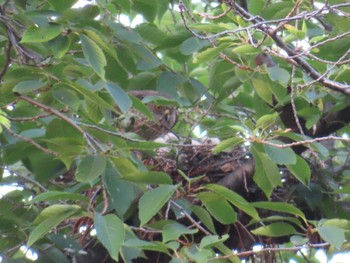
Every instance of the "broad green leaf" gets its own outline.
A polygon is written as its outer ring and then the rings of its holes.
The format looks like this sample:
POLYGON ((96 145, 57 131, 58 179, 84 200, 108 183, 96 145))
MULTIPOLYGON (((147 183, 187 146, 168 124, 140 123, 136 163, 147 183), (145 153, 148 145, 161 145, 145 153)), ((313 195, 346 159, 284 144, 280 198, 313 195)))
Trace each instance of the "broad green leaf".
POLYGON ((212 48, 208 48, 201 52, 195 55, 194 58, 193 62, 196 63, 204 63, 213 59, 217 56, 225 49, 231 45, 230 43, 226 43, 222 44, 217 47, 212 48))
POLYGON ((110 28, 114 30, 118 39, 138 44, 142 42, 142 39, 139 34, 132 29, 124 27, 122 24, 109 21, 108 24, 110 27, 110 28))
POLYGON ((266 154, 262 153, 260 153, 260 159, 262 163, 263 168, 267 177, 273 186, 281 186, 282 184, 281 180, 281 176, 279 172, 279 170, 277 166, 274 162, 270 160, 266 154))
POLYGON ((136 11, 142 14, 146 20, 147 19, 149 22, 153 22, 157 14, 158 8, 158 0, 133 0, 133 4, 132 8, 136 11))
MULTIPOLYGON (((59 209, 49 209, 52 210, 48 216, 48 214, 46 215, 44 220, 40 222, 40 224, 36 227, 34 229, 30 234, 28 238, 27 245, 29 247, 41 238, 45 236, 49 231, 63 221, 73 216, 82 211, 82 209, 78 206, 74 205, 65 205, 64 209, 61 209, 62 207, 59 209)), ((56 204, 54 208, 59 208, 56 204)))
POLYGON ((124 8, 124 11, 129 11, 131 6, 131 0, 114 0, 115 3, 119 5, 123 10, 124 8))
POLYGON ((306 185, 309 183, 311 176, 311 172, 310 168, 308 164, 302 157, 298 156, 296 156, 296 163, 294 164, 286 165, 289 171, 302 183, 306 185))
POLYGON ((194 234, 198 232, 198 229, 190 229, 181 224, 177 223, 178 222, 175 222, 167 224, 163 227, 162 235, 163 237, 163 243, 165 243, 169 241, 178 239, 181 235, 192 234, 194 234))
MULTIPOLYGON (((10 120, 6 118, 6 114, 0 109, 0 133, 2 132, 2 128, 5 127, 7 129, 9 129, 11 125, 11 124, 10 120)), ((0 177, 1 179, 1 175, 0 177)))
POLYGON ((110 82, 106 84, 106 89, 111 96, 115 102, 116 104, 123 113, 125 113, 131 108, 132 104, 132 102, 128 95, 123 89, 119 87, 119 85, 110 82))
POLYGON ((229 238, 229 235, 226 234, 221 236, 220 237, 216 235, 209 236, 205 236, 201 241, 199 247, 200 249, 209 248, 207 247, 212 247, 219 243, 223 243, 225 241, 229 238))
POLYGON ((22 94, 27 94, 39 89, 45 86, 46 84, 46 83, 39 80, 27 80, 29 81, 24 81, 17 84, 13 89, 14 92, 18 92, 22 94))
POLYGON ((204 225, 206 227, 213 233, 215 234, 217 233, 214 225, 212 217, 210 215, 207 210, 200 206, 196 206, 194 205, 190 207, 192 211, 204 225))
POLYGON ((249 54, 254 54, 259 53, 259 49, 256 48, 249 44, 242 44, 244 45, 240 45, 237 47, 233 48, 232 52, 237 53, 242 55, 249 54))
MULTIPOLYGON (((268 198, 271 194, 273 190, 276 185, 272 182, 271 178, 275 179, 272 181, 278 181, 278 177, 280 178, 279 172, 277 167, 275 163, 268 159, 268 158, 265 153, 259 151, 259 145, 252 145, 254 146, 250 149, 254 157, 255 163, 255 170, 254 174, 253 179, 257 185, 261 188, 268 198), (266 174, 267 169, 268 167, 274 172, 271 174, 266 174), (277 175, 276 172, 276 168, 277 170, 277 175)), ((279 183, 280 183, 280 179, 279 178, 279 183)))
POLYGON ((264 130, 268 128, 270 126, 274 124, 277 117, 278 117, 278 113, 276 112, 272 114, 267 114, 262 116, 257 120, 256 124, 256 128, 264 130))
POLYGON ((128 176, 130 174, 138 173, 139 171, 132 162, 128 159, 124 157, 118 157, 114 158, 111 158, 111 160, 113 164, 119 172, 122 179, 124 176, 128 176))
POLYGON ((142 45, 132 44, 130 44, 130 48, 132 52, 140 58, 137 64, 137 69, 141 71, 151 70, 160 66, 164 63, 154 54, 148 49, 142 45))
POLYGON ((270 237, 277 237, 289 235, 296 234, 297 232, 293 226, 287 223, 279 222, 277 223, 273 223, 269 225, 260 227, 256 229, 251 231, 254 235, 258 235, 270 237))
POLYGON ((30 202, 31 203, 41 202, 43 201, 62 200, 78 200, 86 202, 90 201, 88 200, 90 199, 81 194, 71 193, 67 192, 55 191, 50 191, 48 192, 42 193, 34 197, 30 202))
POLYGON ((142 240, 136 239, 137 238, 133 238, 126 240, 123 246, 132 248, 145 249, 143 250, 157 251, 168 254, 168 250, 167 247, 163 244, 159 242, 155 243, 156 242, 150 242, 142 240))
POLYGON ((54 0, 48 0, 49 3, 53 6, 55 10, 62 12, 71 7, 79 0, 58 0, 60 1, 54 0))
POLYGON ((70 40, 68 36, 59 36, 49 41, 49 46, 53 53, 55 57, 60 59, 61 58, 66 54, 69 49, 70 45, 70 40))
POLYGON ((109 214, 104 216, 97 213, 94 220, 94 226, 96 230, 97 237, 108 251, 110 255, 114 260, 118 261, 119 251, 124 241, 125 235, 125 231, 123 222, 114 214, 109 214))
POLYGON ((167 174, 163 172, 153 171, 136 171, 138 172, 128 173, 124 173, 121 178, 128 181, 136 183, 153 184, 169 184, 173 183, 171 177, 167 174))
POLYGON ((164 71, 166 72, 161 73, 157 81, 157 91, 164 92, 173 95, 173 97, 176 97, 177 96, 176 91, 178 86, 184 83, 187 79, 183 76, 179 74, 174 73, 164 71))
POLYGON ((56 204, 55 204, 48 207, 44 208, 36 218, 33 223, 33 225, 37 225, 41 223, 51 217, 54 217, 61 214, 69 213, 72 211, 73 211, 77 212, 81 210, 81 207, 77 205, 56 204))
POLYGON ((273 95, 272 91, 268 82, 260 79, 252 79, 253 86, 255 89, 259 97, 269 104, 272 105, 273 100, 272 102, 273 95))
POLYGON ((305 219, 305 214, 293 205, 287 203, 281 202, 253 202, 255 203, 251 203, 254 207, 264 209, 280 212, 292 214, 300 217, 303 219, 305 219))
POLYGON ((236 145, 241 143, 245 141, 243 138, 239 137, 231 137, 233 138, 226 139, 222 141, 213 148, 213 153, 216 154, 225 150, 227 150, 231 149, 236 145))
POLYGON ((201 40, 195 37, 191 37, 183 42, 180 46, 180 52, 185 55, 191 55, 209 44, 208 41, 201 40))
POLYGON ((62 30, 61 26, 57 25, 49 25, 51 26, 43 27, 31 26, 25 31, 21 40, 20 43, 37 43, 46 42, 58 36, 62 31, 62 30))
POLYGON ((107 62, 104 54, 100 47, 92 40, 84 34, 80 34, 81 43, 84 55, 87 61, 98 75, 103 79, 104 79, 105 75, 105 67, 107 64, 107 62))
POLYGON ((277 66, 273 67, 269 67, 268 66, 267 71, 269 74, 270 79, 274 81, 278 81, 282 84, 286 86, 289 84, 290 79, 290 75, 288 71, 284 69, 277 66))
POLYGON ((155 189, 148 191, 140 198, 139 203, 139 212, 140 224, 141 226, 147 223, 163 206, 171 197, 175 191, 177 187, 178 186, 168 185, 164 185, 160 186, 155 189))
POLYGON ((219 195, 213 192, 202 192, 198 194, 197 195, 197 196, 202 202, 206 207, 210 214, 212 214, 215 219, 224 224, 231 224, 237 221, 237 215, 230 204, 224 199, 219 195))
POLYGON ((81 104, 81 100, 77 95, 72 89, 70 86, 63 84, 58 84, 56 85, 55 85, 52 91, 53 92, 53 96, 64 105, 66 105, 73 109, 74 110, 78 110, 78 109, 81 104))
POLYGON ((345 230, 341 228, 336 226, 327 225, 325 226, 321 226, 317 227, 317 230, 321 237, 325 242, 327 242, 339 250, 345 241, 345 230))
POLYGON ((105 184, 109 197, 108 200, 109 205, 116 210, 117 215, 121 218, 123 218, 135 199, 137 198, 138 192, 136 188, 132 183, 122 180, 118 171, 108 162, 107 165, 104 176, 105 184))
POLYGON ((254 219, 258 220, 260 219, 258 214, 255 208, 243 198, 243 197, 236 193, 230 190, 223 186, 215 184, 209 184, 204 187, 210 190, 215 192, 223 197, 228 201, 230 202, 239 209, 241 210, 250 216, 254 219))
POLYGON ((98 95, 86 87, 79 84, 78 83, 68 82, 67 84, 79 93, 83 95, 85 98, 85 99, 94 104, 98 105, 99 107, 111 110, 115 110, 113 106, 108 103, 98 95))
MULTIPOLYGON (((296 154, 294 152, 291 148, 279 148, 271 145, 265 144, 264 143, 264 148, 266 153, 272 160, 278 164, 286 164, 284 165, 292 164, 290 165, 296 164, 297 158, 296 154)), ((272 142, 276 144, 282 144, 281 142, 274 140, 270 142, 272 142)))
POLYGON ((104 173, 106 165, 106 157, 97 155, 98 156, 87 156, 82 159, 78 164, 75 177, 77 181, 82 182, 91 182, 98 177, 104 173))
POLYGON ((132 102, 133 108, 134 108, 138 111, 143 114, 151 120, 154 120, 154 117, 149 107, 147 106, 136 97, 131 95, 129 95, 130 98, 132 102))
POLYGON ((223 25, 225 24, 219 25, 212 23, 195 23, 197 24, 193 24, 189 25, 189 28, 196 30, 208 32, 214 33, 218 33, 228 29, 223 25))

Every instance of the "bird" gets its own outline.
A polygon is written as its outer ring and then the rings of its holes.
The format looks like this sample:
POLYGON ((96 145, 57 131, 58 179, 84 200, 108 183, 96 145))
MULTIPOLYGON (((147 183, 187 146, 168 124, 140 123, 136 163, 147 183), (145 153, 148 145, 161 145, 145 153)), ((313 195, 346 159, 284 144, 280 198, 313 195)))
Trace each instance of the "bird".
MULTIPOLYGON (((169 133, 176 123, 178 118, 178 111, 175 107, 162 105, 151 102, 146 104, 155 118, 152 120, 145 115, 144 113, 140 112, 133 108, 125 115, 119 118, 119 123, 123 123, 118 127, 126 132, 131 132, 135 133, 141 137, 146 140, 153 140, 158 138, 164 135, 169 133)), ((171 98, 168 94, 150 90, 134 90, 129 92, 129 94, 134 96, 141 100, 147 97, 151 96, 164 97, 166 100, 171 98)))

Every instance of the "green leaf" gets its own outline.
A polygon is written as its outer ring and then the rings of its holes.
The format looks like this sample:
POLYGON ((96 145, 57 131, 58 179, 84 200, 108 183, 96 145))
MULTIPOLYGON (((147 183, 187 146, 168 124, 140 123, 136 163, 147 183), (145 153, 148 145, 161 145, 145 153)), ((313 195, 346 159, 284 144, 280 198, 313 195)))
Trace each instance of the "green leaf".
POLYGON ((183 76, 179 74, 174 73, 165 71, 161 73, 157 81, 157 88, 156 86, 157 91, 167 93, 173 95, 173 97, 177 97, 176 91, 178 86, 186 82, 187 79, 183 76))
POLYGON ((198 229, 190 229, 181 224, 174 222, 175 223, 170 223, 165 225, 163 228, 162 234, 163 238, 163 243, 165 243, 169 241, 178 239, 181 235, 192 234, 194 234, 198 232, 198 229))
POLYGON ((241 196, 238 194, 230 190, 223 186, 215 184, 208 184, 204 187, 210 190, 215 192, 223 197, 230 202, 239 209, 241 210, 256 220, 260 220, 259 216, 255 208, 241 196))
POLYGON ((123 176, 128 176, 126 175, 133 174, 139 172, 139 171, 132 162, 128 159, 124 157, 117 157, 115 158, 111 158, 111 160, 115 167, 116 167, 120 174, 121 178, 123 178, 123 176))
POLYGON ((199 247, 200 249, 204 249, 207 248, 212 247, 220 243, 222 243, 228 239, 229 237, 230 236, 226 234, 221 236, 220 237, 216 235, 209 236, 205 236, 201 241, 199 247))
POLYGON ((61 26, 57 25, 50 25, 46 27, 41 27, 33 26, 29 27, 24 33, 20 43, 39 43, 46 42, 58 36, 62 31, 62 30, 61 26))
POLYGON ((132 104, 132 102, 128 95, 123 89, 119 87, 119 85, 110 82, 106 84, 106 89, 109 93, 115 102, 116 104, 123 113, 126 113, 131 108, 132 104))
POLYGON ((110 21, 109 20, 108 24, 112 30, 114 30, 116 34, 116 37, 121 40, 131 42, 137 44, 141 43, 142 41, 142 39, 138 33, 133 30, 129 28, 124 27, 122 24, 110 21))
POLYGON ((79 0, 59 0, 61 1, 53 0, 48 0, 48 2, 52 5, 54 9, 60 12, 62 12, 69 8, 70 8, 79 0))
POLYGON ((151 120, 154 120, 154 117, 149 107, 147 106, 141 101, 136 97, 131 95, 129 95, 130 98, 132 102, 133 108, 134 108, 139 112, 143 114, 151 120))
POLYGON ((132 183, 122 180, 118 171, 112 166, 110 162, 108 162, 104 176, 105 183, 107 191, 109 196, 108 201, 109 205, 116 210, 117 215, 121 218, 123 218, 135 199, 137 198, 138 192, 136 188, 132 183))
POLYGON ((140 58, 137 64, 137 69, 141 71, 151 70, 160 66, 164 63, 154 54, 148 49, 142 45, 130 44, 130 48, 132 52, 140 58))
POLYGON ((53 87, 52 92, 53 96, 64 105, 66 105, 73 109, 74 110, 78 110, 81 104, 81 101, 77 94, 72 90, 70 86, 60 83, 53 87))
POLYGON ((143 249, 146 250, 157 251, 168 254, 168 250, 167 247, 163 244, 158 242, 156 243, 149 242, 141 240, 134 238, 130 239, 128 239, 123 245, 123 246, 133 248, 143 249))
POLYGON ((333 246, 338 249, 341 249, 341 247, 345 241, 345 230, 341 228, 336 226, 327 225, 325 226, 321 226, 317 227, 317 230, 321 237, 325 242, 327 242, 333 246))
POLYGON ((76 174, 76 180, 80 182, 91 182, 99 176, 103 174, 105 170, 106 164, 106 157, 97 155, 99 156, 87 156, 82 159, 79 163, 77 167, 76 174))
POLYGON ((27 94, 39 89, 45 86, 46 84, 46 83, 39 80, 27 80, 29 81, 24 81, 17 84, 13 89, 14 92, 18 92, 22 94, 27 94))
POLYGON ((29 247, 37 241, 44 236, 53 228, 63 221, 73 216, 82 211, 83 211, 81 207, 76 205, 53 205, 43 210, 39 216, 38 216, 34 222, 40 222, 38 226, 31 232, 28 238, 27 246, 29 247))
POLYGON ((149 22, 153 22, 157 14, 158 8, 158 0, 133 0, 133 4, 132 8, 136 11, 142 14, 149 22))
POLYGON ((177 187, 178 186, 168 185, 163 185, 153 190, 148 191, 140 198, 139 203, 139 214, 140 224, 141 226, 147 223, 163 206, 171 197, 175 191, 177 187))
POLYGON ((96 213, 94 221, 94 226, 96 230, 97 237, 108 251, 110 255, 114 260, 118 261, 119 251, 124 242, 125 234, 124 224, 116 215, 110 214, 104 216, 96 213))
POLYGON ((223 44, 222 44, 217 47, 212 48, 208 48, 201 52, 195 55, 193 61, 195 63, 204 63, 213 59, 219 55, 222 51, 231 45, 230 43, 225 43, 223 44))
POLYGON ((56 58, 61 58, 68 52, 70 45, 70 39, 67 37, 69 36, 59 36, 49 41, 49 46, 53 53, 56 58))
POLYGON ((306 185, 309 183, 311 176, 311 172, 310 168, 308 164, 302 157, 298 156, 296 156, 296 163, 294 164, 286 165, 289 171, 302 183, 306 185))
MULTIPOLYGON (((2 131, 2 126, 6 128, 6 129, 10 129, 11 124, 10 120, 6 118, 6 114, 0 109, 0 134, 2 131)), ((0 177, 1 179, 1 175, 0 177)))
MULTIPOLYGON (((272 160, 278 164, 286 164, 284 165, 292 164, 296 164, 297 158, 296 154, 294 152, 291 148, 279 148, 271 145, 265 144, 264 145, 264 149, 267 154, 271 159, 272 160)), ((271 142, 282 145, 282 142, 274 140, 271 141, 271 142)))
POLYGON ((199 39, 195 37, 191 37, 184 41, 180 46, 180 52, 184 55, 191 55, 209 44, 208 41, 202 40, 199 39))
POLYGON ((264 81, 260 79, 252 79, 253 86, 255 89, 259 97, 269 104, 272 105, 273 100, 273 94, 269 84, 267 81, 264 81))
POLYGON ((71 211, 77 211, 81 209, 81 207, 77 205, 67 205, 59 204, 55 204, 48 207, 44 208, 36 218, 33 223, 33 225, 37 225, 49 218, 52 217, 53 217, 59 214, 63 214, 68 213, 71 211))
POLYGON ((76 83, 70 82, 66 84, 68 85, 74 89, 79 93, 83 95, 85 99, 94 104, 102 108, 108 109, 111 110, 115 110, 114 107, 101 98, 100 96, 96 94, 86 87, 78 84, 76 83))
POLYGON ((253 202, 255 203, 251 203, 254 207, 264 209, 280 212, 292 214, 296 216, 298 216, 305 220, 306 220, 305 217, 304 213, 297 208, 293 205, 287 203, 281 202, 253 202))
POLYGON ((266 129, 275 123, 276 118, 278 117, 278 113, 276 112, 272 114, 267 114, 262 116, 257 120, 256 124, 256 128, 259 129, 265 130, 266 129))
POLYGON ((85 196, 80 194, 66 192, 56 191, 51 191, 43 193, 42 193, 36 196, 31 200, 30 199, 30 203, 42 202, 43 201, 62 200, 78 200, 86 202, 90 201, 88 200, 90 199, 85 196))
POLYGON ((267 71, 269 74, 270 79, 274 81, 278 81, 283 85, 287 86, 289 83, 290 79, 290 75, 288 71, 284 69, 277 66, 273 67, 269 67, 268 66, 267 71))
POLYGON ((128 181, 136 183, 153 184, 169 184, 173 183, 171 177, 167 174, 163 172, 153 171, 136 171, 138 172, 128 173, 124 173, 122 177, 121 178, 128 181))
POLYGON ((199 206, 192 205, 191 208, 192 211, 198 218, 212 233, 216 234, 216 230, 214 225, 212 217, 210 215, 207 210, 206 211, 203 207, 199 206))
POLYGON ((101 78, 102 79, 104 79, 105 75, 105 67, 107 64, 107 62, 104 54, 100 47, 92 40, 84 34, 80 34, 81 43, 84 55, 87 61, 94 70, 101 78))
POLYGON ((255 54, 259 53, 259 49, 256 48, 249 44, 245 44, 241 45, 237 46, 239 47, 233 48, 232 52, 244 55, 249 54, 255 54))
POLYGON ((228 149, 232 149, 235 145, 239 144, 245 141, 243 138, 239 137, 231 137, 233 138, 226 139, 222 141, 213 148, 213 153, 216 154, 223 151, 228 149))
POLYGON ((270 237, 277 237, 289 235, 296 234, 297 232, 293 226, 287 223, 281 222, 277 222, 279 223, 273 223, 269 225, 260 227, 256 229, 251 231, 254 235, 258 235, 270 237))
POLYGON ((198 194, 197 195, 197 196, 202 202, 206 207, 210 214, 212 214, 215 219, 224 224, 231 224, 237 221, 237 215, 230 204, 224 199, 219 195, 213 192, 202 192, 198 194))

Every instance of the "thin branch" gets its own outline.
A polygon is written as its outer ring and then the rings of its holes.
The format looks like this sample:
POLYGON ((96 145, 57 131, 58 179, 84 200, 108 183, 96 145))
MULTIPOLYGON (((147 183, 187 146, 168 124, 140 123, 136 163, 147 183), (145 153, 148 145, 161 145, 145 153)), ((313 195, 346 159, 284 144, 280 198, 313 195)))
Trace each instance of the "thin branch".
POLYGON ((266 248, 256 251, 248 251, 237 253, 235 253, 231 255, 218 256, 216 257, 210 258, 206 261, 215 261, 219 259, 226 259, 232 257, 245 257, 253 255, 257 255, 268 252, 287 251, 298 251, 307 248, 311 248, 309 249, 316 248, 323 248, 328 247, 331 245, 328 243, 321 243, 319 244, 308 244, 303 246, 291 247, 282 247, 266 248))
MULTIPOLYGON (((277 46, 283 50, 291 57, 297 55, 297 51, 292 48, 283 41, 281 37, 277 35, 273 28, 267 26, 268 21, 263 20, 263 25, 260 17, 258 18, 254 16, 245 10, 233 0, 225 0, 224 2, 230 7, 237 11, 238 15, 239 15, 244 19, 250 21, 256 25, 256 29, 262 31, 273 39, 277 46)), ((323 76, 308 63, 304 60, 299 57, 294 57, 293 59, 304 71, 307 74, 313 79, 316 80, 328 88, 333 90, 344 94, 350 96, 350 86, 334 81, 330 80, 323 76)))
POLYGON ((41 189, 46 192, 49 190, 46 188, 38 182, 31 178, 27 176, 25 176, 21 174, 16 172, 5 166, 0 166, 3 169, 7 170, 9 173, 19 177, 37 186, 41 189))
POLYGON ((6 58, 5 63, 0 73, 0 84, 1 82, 3 77, 6 73, 11 63, 11 55, 10 55, 12 47, 12 43, 9 41, 5 51, 6 58))
POLYGON ((212 234, 211 233, 201 226, 200 223, 196 222, 191 216, 191 215, 186 212, 185 209, 174 201, 172 200, 168 201, 173 205, 177 207, 183 215, 201 231, 206 235, 208 236, 212 234))
POLYGON ((273 146, 279 148, 285 148, 297 146, 302 145, 309 144, 317 142, 333 140, 343 141, 348 142, 350 143, 350 138, 346 138, 334 136, 326 136, 328 137, 323 137, 306 140, 285 144, 279 144, 268 141, 253 137, 249 138, 249 141, 252 142, 256 142, 273 146))
POLYGON ((42 146, 33 140, 29 138, 25 137, 14 132, 10 129, 6 129, 8 133, 14 137, 24 141, 32 145, 38 149, 48 154, 52 155, 56 157, 57 157, 61 156, 57 153, 53 151, 42 146))
POLYGON ((96 145, 101 151, 105 152, 107 150, 100 143, 89 134, 82 129, 79 125, 59 111, 49 106, 45 105, 26 96, 16 93, 19 99, 26 101, 29 103, 42 109, 45 111, 57 116, 58 117, 73 127, 82 134, 88 144, 93 151, 93 153, 97 153, 96 145))

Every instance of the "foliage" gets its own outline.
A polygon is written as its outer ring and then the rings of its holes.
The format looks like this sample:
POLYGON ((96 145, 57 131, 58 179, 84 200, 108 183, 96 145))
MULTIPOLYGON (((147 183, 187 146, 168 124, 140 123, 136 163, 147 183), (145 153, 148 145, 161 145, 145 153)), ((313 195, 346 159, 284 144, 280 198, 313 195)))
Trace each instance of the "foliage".
POLYGON ((306 262, 306 256, 295 253, 304 247, 329 249, 329 254, 348 250, 350 238, 349 193, 349 134, 350 110, 349 61, 350 3, 334 0, 313 5, 313 1, 262 1, 214 1, 100 0, 79 8, 72 7, 78 0, 54 1, 50 0, 2 1, 0 5, 0 107, 1 185, 18 187, 0 198, 0 256, 7 262, 27 262, 24 249, 30 249, 38 255, 37 262, 114 262, 197 262, 218 261, 239 262, 239 258, 271 261, 279 250, 281 260, 293 259, 299 262, 306 262), (148 102, 178 108, 178 120, 171 134, 160 140, 144 140, 140 135, 124 129, 141 114, 154 121, 148 102), (169 96, 148 96, 140 98, 131 94, 134 90, 155 91, 169 96), (133 22, 141 17, 143 21, 131 27, 121 22, 126 18, 133 22), (260 253, 251 249, 257 242, 265 248, 260 253))

